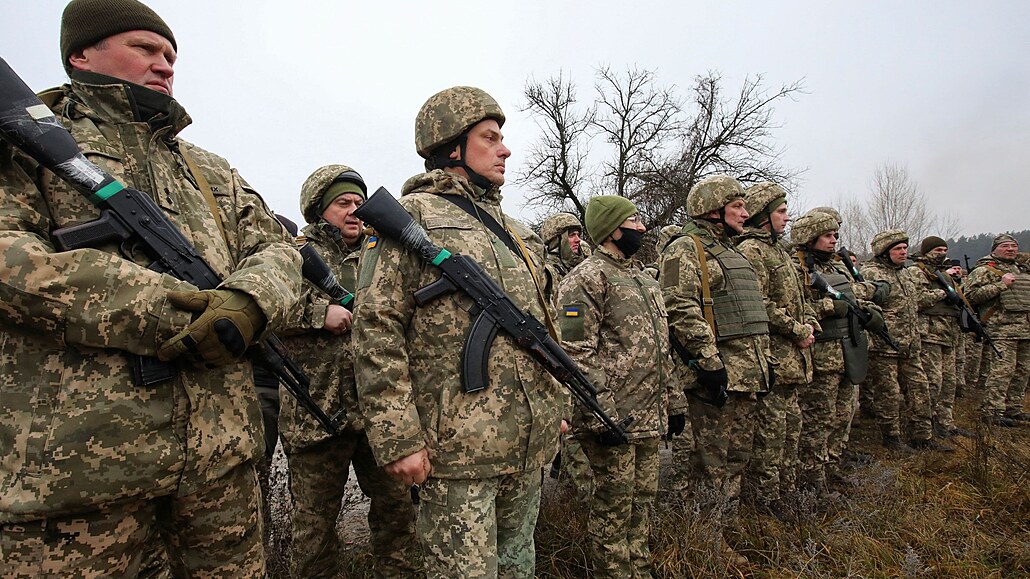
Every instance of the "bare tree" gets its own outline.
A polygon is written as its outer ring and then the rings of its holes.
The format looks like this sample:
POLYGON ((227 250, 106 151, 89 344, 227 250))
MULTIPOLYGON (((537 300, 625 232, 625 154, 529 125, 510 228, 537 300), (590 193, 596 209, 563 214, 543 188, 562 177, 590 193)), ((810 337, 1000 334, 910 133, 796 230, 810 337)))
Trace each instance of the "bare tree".
POLYGON ((572 80, 560 73, 542 83, 531 79, 525 84, 524 93, 526 104, 519 110, 531 113, 541 131, 540 135, 530 148, 526 163, 516 181, 529 187, 528 202, 549 212, 573 210, 583 219, 585 211, 584 188, 588 178, 585 165, 588 152, 589 129, 594 118, 594 110, 579 111, 575 109, 577 102, 576 89, 572 80))

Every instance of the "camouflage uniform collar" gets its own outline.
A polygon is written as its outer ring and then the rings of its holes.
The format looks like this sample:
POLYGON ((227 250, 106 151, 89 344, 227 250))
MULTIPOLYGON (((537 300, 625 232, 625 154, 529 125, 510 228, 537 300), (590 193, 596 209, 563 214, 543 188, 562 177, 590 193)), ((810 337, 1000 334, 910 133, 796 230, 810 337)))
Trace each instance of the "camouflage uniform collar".
POLYGON ((319 222, 305 226, 302 231, 305 236, 326 245, 331 244, 338 246, 345 254, 361 249, 365 237, 363 232, 353 246, 348 246, 340 234, 339 228, 323 220, 319 220, 319 222))
POLYGON ((466 178, 458 174, 440 169, 436 169, 409 178, 402 187, 402 195, 414 193, 428 193, 440 195, 451 194, 464 195, 476 201, 499 205, 501 201, 500 188, 494 185, 485 190, 474 185, 466 178))
POLYGON ((699 234, 701 236, 720 241, 728 245, 732 245, 732 238, 726 234, 725 229, 720 229, 717 225, 706 220, 701 219, 691 218, 688 223, 694 226, 693 229, 696 231, 690 231, 685 227, 683 232, 699 234))
POLYGON ((597 253, 612 262, 624 269, 634 269, 634 265, 636 264, 636 259, 632 257, 623 257, 616 254, 606 247, 602 246, 597 246, 597 253))
POLYGON ((770 245, 775 245, 770 232, 762 228, 749 227, 745 227, 743 232, 735 238, 738 243, 746 239, 757 239, 765 242, 770 245))
POLYGON ((880 264, 884 267, 896 270, 900 270, 904 268, 904 264, 899 265, 894 263, 888 256, 876 256, 874 259, 875 262, 880 264))
MULTIPOLYGON (((134 109, 128 93, 130 89, 124 83, 116 82, 109 84, 93 84, 75 80, 63 87, 67 97, 76 104, 75 109, 83 116, 115 123, 136 123, 134 109)), ((182 106, 172 98, 171 100, 167 125, 171 127, 171 135, 176 135, 193 121, 182 106)), ((61 114, 69 114, 66 108, 61 114)))

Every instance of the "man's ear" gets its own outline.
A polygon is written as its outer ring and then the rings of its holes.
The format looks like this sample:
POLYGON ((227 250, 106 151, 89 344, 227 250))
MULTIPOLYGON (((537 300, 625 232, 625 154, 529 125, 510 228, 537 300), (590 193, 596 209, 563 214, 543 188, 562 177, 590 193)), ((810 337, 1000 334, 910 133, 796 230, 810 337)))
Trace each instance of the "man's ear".
POLYGON ((449 158, 455 160, 461 160, 461 145, 456 145, 453 151, 449 154, 449 158))
POLYGON ((72 69, 79 70, 83 70, 87 71, 91 70, 88 58, 84 53, 85 49, 81 49, 72 53, 69 57, 69 63, 72 69))

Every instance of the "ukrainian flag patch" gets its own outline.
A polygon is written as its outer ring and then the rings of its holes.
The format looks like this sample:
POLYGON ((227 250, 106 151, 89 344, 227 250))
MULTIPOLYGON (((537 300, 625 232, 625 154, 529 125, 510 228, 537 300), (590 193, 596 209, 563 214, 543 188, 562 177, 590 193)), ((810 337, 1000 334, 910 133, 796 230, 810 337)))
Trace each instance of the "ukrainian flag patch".
POLYGON ((564 306, 564 313, 565 317, 579 317, 580 313, 580 308, 577 306, 564 306))
POLYGON ((378 239, 376 236, 373 236, 368 239, 365 250, 373 249, 377 245, 378 239))

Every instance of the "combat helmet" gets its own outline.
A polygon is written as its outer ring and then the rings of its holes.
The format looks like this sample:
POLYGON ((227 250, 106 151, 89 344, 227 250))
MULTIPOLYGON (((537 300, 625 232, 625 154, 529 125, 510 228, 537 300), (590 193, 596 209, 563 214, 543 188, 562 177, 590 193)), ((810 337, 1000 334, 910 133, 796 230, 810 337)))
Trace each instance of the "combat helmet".
POLYGON ((783 188, 773 182, 763 182, 748 187, 745 192, 745 207, 750 216, 746 223, 753 227, 761 227, 768 220, 771 213, 783 203, 786 202, 787 193, 783 188))
POLYGON ((839 224, 833 216, 827 213, 817 210, 811 210, 793 222, 790 232, 790 238, 793 243, 797 245, 808 245, 818 237, 832 231, 839 230, 839 224))
POLYGON ((673 224, 674 225, 667 225, 661 228, 657 236, 656 247, 657 252, 660 253, 674 236, 682 230, 682 226, 673 224))
POLYGON ((904 230, 898 229, 891 229, 876 234, 870 242, 873 256, 881 256, 895 246, 901 243, 908 243, 909 239, 908 235, 904 230))
POLYGON ((416 150, 421 157, 428 159, 438 147, 456 140, 467 132, 469 128, 487 118, 495 119, 499 126, 503 126, 506 117, 495 99, 481 89, 467 86, 455 86, 436 93, 423 104, 416 118, 415 127, 416 150))
POLYGON ((557 244, 558 239, 562 233, 569 229, 578 229, 582 230, 583 226, 577 217, 570 213, 561 212, 547 218, 541 225, 540 234, 545 244, 551 249, 557 244))
POLYGON ((362 197, 367 196, 367 187, 359 173, 349 166, 338 164, 332 164, 318 168, 306 179, 301 188, 300 207, 305 220, 312 224, 317 223, 321 217, 321 203, 323 195, 332 184, 339 182, 356 184, 362 192, 362 197))
POLYGON ((736 179, 727 175, 717 175, 704 178, 694 185, 688 193, 686 205, 690 216, 696 218, 702 217, 713 211, 721 210, 728 204, 735 200, 745 198, 745 193, 743 187, 736 179))
POLYGON ((843 223, 842 217, 838 210, 832 207, 826 206, 821 206, 809 210, 812 212, 821 212, 832 216, 836 220, 839 225, 843 223))

